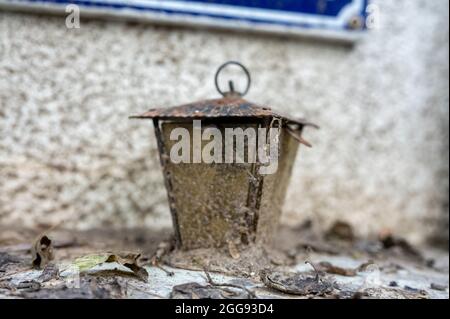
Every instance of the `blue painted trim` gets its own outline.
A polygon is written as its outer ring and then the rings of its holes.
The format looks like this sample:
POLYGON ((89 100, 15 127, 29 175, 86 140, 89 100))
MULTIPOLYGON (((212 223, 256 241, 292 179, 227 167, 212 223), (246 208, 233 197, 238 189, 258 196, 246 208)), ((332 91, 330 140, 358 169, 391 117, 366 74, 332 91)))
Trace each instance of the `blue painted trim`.
MULTIPOLYGON (((128 10, 133 10, 142 13, 146 12, 171 16, 182 15, 194 19, 204 17, 226 21, 239 21, 252 24, 281 26, 300 29, 321 29, 354 32, 347 24, 334 27, 330 27, 320 22, 316 23, 294 22, 281 21, 275 18, 271 19, 265 19, 249 17, 244 18, 235 16, 232 14, 218 14, 199 12, 178 9, 174 10, 165 8, 153 8, 124 0, 123 2, 109 3, 92 0, 77 0, 73 1, 61 0, 23 0, 10 2, 23 3, 30 2, 40 4, 55 4, 59 5, 76 4, 83 8, 110 9, 113 11, 128 10)), ((199 4, 206 3, 211 5, 229 5, 236 8, 245 8, 246 10, 259 9, 269 9, 278 13, 294 13, 309 14, 318 17, 330 18, 339 15, 341 9, 352 2, 352 0, 336 0, 327 2, 333 4, 324 14, 317 14, 317 0, 290 0, 276 1, 260 0, 251 2, 242 0, 188 0, 199 4), (274 3, 280 4, 274 7, 274 3)), ((365 21, 367 17, 366 8, 368 4, 369 0, 363 0, 363 9, 358 15, 365 21)), ((178 0, 177 2, 181 4, 187 0, 178 0)))

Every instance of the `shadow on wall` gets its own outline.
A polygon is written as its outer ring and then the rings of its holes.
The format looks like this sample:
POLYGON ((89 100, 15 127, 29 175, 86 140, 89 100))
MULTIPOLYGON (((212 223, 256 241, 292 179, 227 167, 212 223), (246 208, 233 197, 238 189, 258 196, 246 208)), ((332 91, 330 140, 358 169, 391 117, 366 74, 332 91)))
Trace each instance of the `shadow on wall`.
POLYGON ((443 171, 442 174, 447 175, 447 179, 439 179, 443 182, 440 186, 444 195, 446 198, 444 202, 442 202, 442 219, 437 221, 436 230, 434 234, 430 236, 429 241, 434 245, 449 249, 449 165, 449 119, 443 117, 439 119, 439 125, 444 142, 443 142, 441 151, 442 167, 446 167, 444 166, 447 165, 447 171, 443 171))

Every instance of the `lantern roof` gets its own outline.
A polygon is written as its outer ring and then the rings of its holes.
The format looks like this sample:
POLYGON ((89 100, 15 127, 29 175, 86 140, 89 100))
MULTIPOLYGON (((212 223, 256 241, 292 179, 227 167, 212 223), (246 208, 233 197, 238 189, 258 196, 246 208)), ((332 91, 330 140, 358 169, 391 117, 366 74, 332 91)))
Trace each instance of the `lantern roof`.
MULTIPOLYGON (((318 128, 318 126, 305 120, 285 115, 280 112, 272 110, 270 107, 258 105, 242 98, 249 91, 251 80, 250 73, 241 63, 234 61, 228 61, 219 67, 215 76, 215 84, 217 91, 224 97, 216 99, 211 99, 168 108, 159 108, 151 109, 140 115, 131 116, 130 118, 163 120, 196 119, 243 119, 247 120, 256 119, 281 119, 281 125, 289 125, 289 131, 301 131, 304 126, 310 126, 318 128), (235 91, 233 81, 229 81, 229 91, 223 92, 219 86, 219 75, 223 69, 230 65, 240 66, 247 78, 247 86, 243 92, 239 92, 235 91)), ((301 137, 297 136, 300 141, 303 141, 301 137)))
POLYGON ((292 124, 296 125, 317 127, 317 125, 302 119, 292 117, 273 110, 266 106, 261 106, 247 101, 238 95, 225 95, 223 98, 206 100, 168 108, 157 108, 151 109, 140 115, 131 116, 131 118, 144 119, 160 119, 165 120, 188 119, 202 119, 209 118, 224 119, 229 118, 244 119, 257 118, 261 119, 266 118, 278 118, 282 120, 287 124, 292 124))

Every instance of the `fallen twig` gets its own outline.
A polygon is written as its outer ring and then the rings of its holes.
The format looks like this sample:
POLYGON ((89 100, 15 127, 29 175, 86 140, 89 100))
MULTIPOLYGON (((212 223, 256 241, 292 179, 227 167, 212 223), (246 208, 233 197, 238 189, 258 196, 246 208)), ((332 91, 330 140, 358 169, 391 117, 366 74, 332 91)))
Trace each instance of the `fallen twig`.
POLYGON ((220 283, 214 282, 210 275, 206 269, 204 269, 204 270, 208 284, 212 285, 210 286, 221 287, 226 287, 240 289, 246 291, 250 298, 251 299, 257 299, 257 297, 255 293, 249 289, 243 286, 238 285, 229 283, 220 283))

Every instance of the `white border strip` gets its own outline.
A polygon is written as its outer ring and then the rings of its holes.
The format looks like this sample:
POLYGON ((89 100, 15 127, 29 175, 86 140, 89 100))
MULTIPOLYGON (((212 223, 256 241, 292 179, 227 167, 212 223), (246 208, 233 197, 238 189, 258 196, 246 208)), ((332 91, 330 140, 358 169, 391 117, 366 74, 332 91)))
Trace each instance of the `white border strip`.
MULTIPOLYGON (((167 14, 148 11, 141 11, 133 9, 122 9, 98 8, 79 5, 83 16, 89 17, 112 18, 115 20, 130 20, 170 25, 204 26, 219 29, 230 29, 238 31, 256 31, 274 34, 289 35, 294 35, 309 38, 315 38, 348 43, 354 43, 362 38, 364 31, 349 31, 334 29, 305 28, 294 26, 277 25, 270 23, 265 24, 242 20, 235 20, 215 18, 204 16, 199 16, 193 17, 188 14, 167 14)), ((65 8, 67 4, 61 3, 55 3, 33 2, 14 0, 0 0, 0 9, 16 11, 39 13, 43 12, 54 14, 65 14, 65 8)), ((138 0, 127 0, 130 1, 140 1, 138 0)), ((106 0, 109 1, 117 1, 115 0, 106 0)))
POLYGON ((340 27, 345 26, 352 17, 359 14, 363 10, 364 0, 355 0, 342 9, 338 16, 334 17, 328 17, 309 14, 282 12, 274 10, 243 7, 236 8, 236 6, 207 3, 201 3, 189 1, 175 1, 167 0, 163 1, 153 0, 104 0, 100 1, 92 0, 90 2, 94 3, 132 5, 138 5, 145 8, 154 9, 181 11, 195 13, 212 14, 217 15, 228 16, 237 18, 258 19, 272 21, 276 21, 288 23, 302 23, 316 25, 325 25, 331 27, 340 27))

